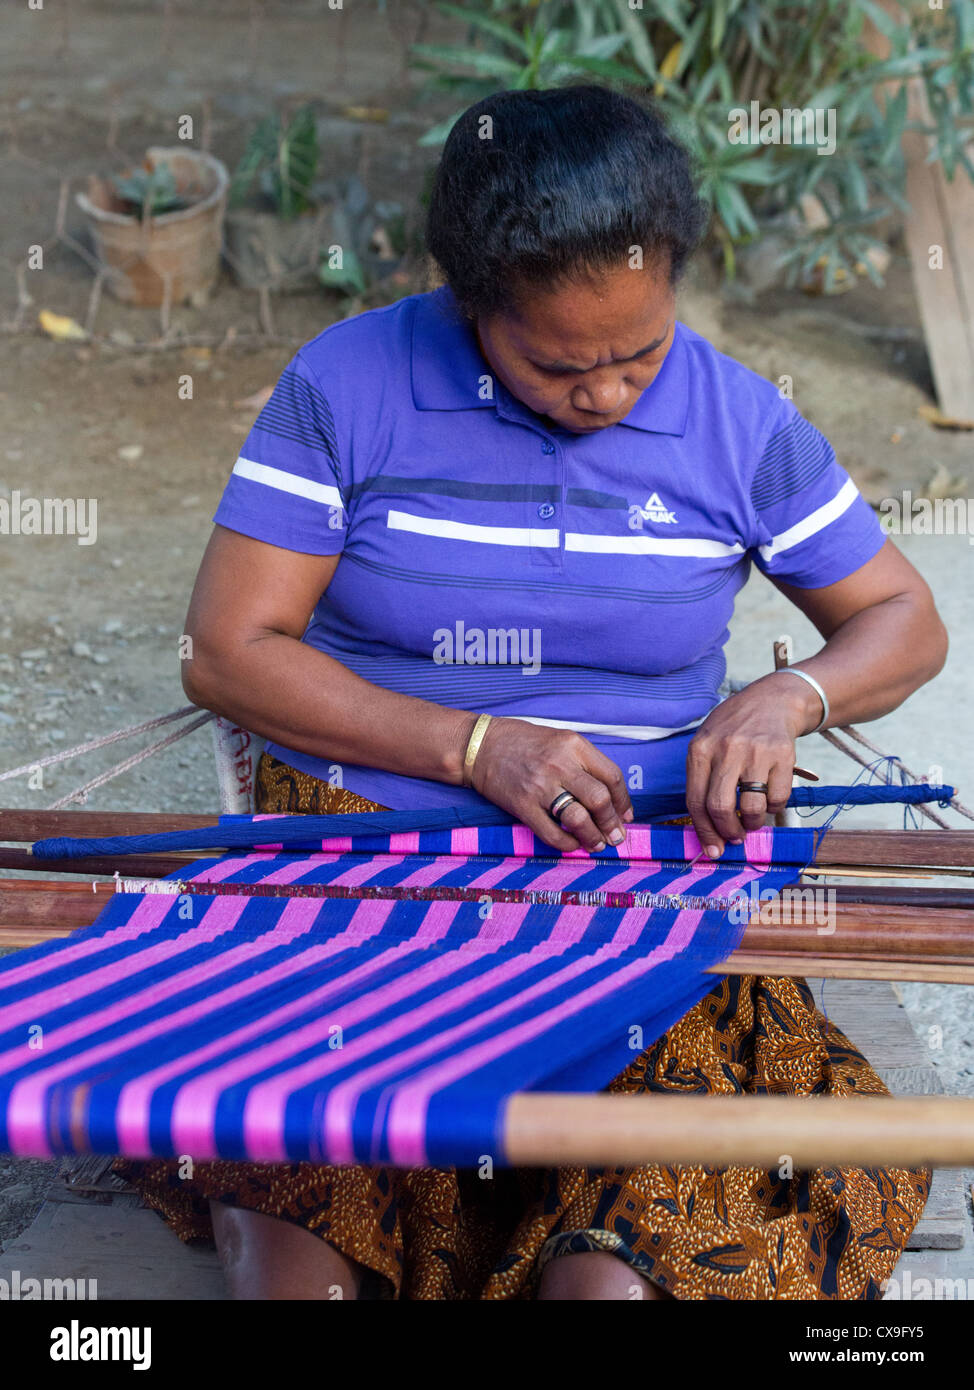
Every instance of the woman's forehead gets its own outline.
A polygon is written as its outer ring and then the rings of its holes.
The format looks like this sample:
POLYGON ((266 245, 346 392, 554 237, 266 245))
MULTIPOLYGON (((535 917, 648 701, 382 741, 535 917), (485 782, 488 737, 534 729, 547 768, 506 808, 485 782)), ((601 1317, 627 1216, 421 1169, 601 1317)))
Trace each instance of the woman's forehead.
POLYGON ((542 357, 552 365, 567 366, 593 355, 619 360, 631 359, 663 343, 672 317, 674 293, 666 277, 625 269, 598 277, 569 281, 549 290, 529 290, 520 296, 516 307, 503 316, 506 335, 516 345, 542 357))

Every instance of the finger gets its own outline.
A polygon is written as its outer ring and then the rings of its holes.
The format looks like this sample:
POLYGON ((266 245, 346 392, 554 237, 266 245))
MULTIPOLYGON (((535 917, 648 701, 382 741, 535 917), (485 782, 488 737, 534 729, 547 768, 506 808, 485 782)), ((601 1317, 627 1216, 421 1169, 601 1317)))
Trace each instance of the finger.
MULTIPOLYGON (((758 830, 764 825, 769 809, 768 797, 765 793, 742 791, 739 798, 739 820, 745 832, 749 833, 758 830)), ((764 780, 757 778, 746 778, 743 780, 764 780)))
POLYGON ((565 779, 565 788, 573 794, 586 809, 599 830, 602 839, 613 845, 622 844, 625 838, 625 830, 608 786, 587 772, 580 772, 575 776, 565 779))
POLYGON ((711 756, 705 743, 692 742, 689 746, 687 757, 687 779, 686 802, 695 830, 702 847, 709 857, 716 858, 723 853, 724 843, 710 817, 707 807, 707 799, 711 770, 711 756))
POLYGON ((585 849, 596 852, 605 848, 606 841, 603 833, 581 801, 577 800, 570 804, 560 813, 559 818, 562 827, 569 835, 574 836, 585 849))
POLYGON ((741 821, 746 831, 751 832, 762 828, 768 815, 783 810, 791 792, 793 755, 787 762, 783 761, 772 766, 762 775, 752 773, 750 766, 740 779, 745 782, 764 781, 768 788, 767 793, 740 792, 739 811, 741 821))
MULTIPOLYGON (((726 841, 736 844, 742 844, 745 830, 738 812, 738 783, 743 775, 732 762, 712 771, 706 802, 708 813, 717 831, 726 841)), ((751 818, 753 822, 753 802, 759 802, 761 809, 761 817, 757 824, 763 823, 765 800, 763 795, 751 793, 750 798, 752 803, 751 818)), ((744 780, 765 781, 764 777, 749 774, 744 780)))
MULTIPOLYGON (((614 811, 620 822, 631 822, 635 817, 628 789, 621 768, 593 745, 589 745, 584 761, 584 770, 606 787, 609 793, 614 811)), ((604 829, 609 829, 600 821, 604 829)))
POLYGON ((527 825, 539 838, 552 847, 564 852, 580 849, 579 841, 561 828, 545 809, 533 807, 515 813, 523 824, 527 825))
POLYGON ((794 767, 793 758, 788 760, 779 762, 772 767, 768 778, 769 788, 767 807, 770 814, 777 814, 786 808, 792 789, 794 767))

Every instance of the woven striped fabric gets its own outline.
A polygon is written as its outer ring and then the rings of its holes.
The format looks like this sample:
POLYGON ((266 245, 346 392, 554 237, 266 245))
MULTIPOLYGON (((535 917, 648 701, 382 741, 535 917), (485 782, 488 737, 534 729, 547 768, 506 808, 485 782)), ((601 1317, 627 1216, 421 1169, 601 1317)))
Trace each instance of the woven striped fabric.
POLYGON ((814 854, 811 830, 761 830, 711 864, 690 829, 633 826, 622 849, 558 855, 519 826, 431 832, 441 838, 353 836, 296 854, 268 849, 205 859, 145 892, 118 892, 91 928, 0 960, 0 1150, 39 1157, 84 1152, 256 1160, 470 1166, 489 1156, 503 1165, 503 1120, 507 1099, 518 1090, 599 1090, 711 989, 716 977, 705 972, 736 949, 746 918, 738 900, 789 883, 814 854))

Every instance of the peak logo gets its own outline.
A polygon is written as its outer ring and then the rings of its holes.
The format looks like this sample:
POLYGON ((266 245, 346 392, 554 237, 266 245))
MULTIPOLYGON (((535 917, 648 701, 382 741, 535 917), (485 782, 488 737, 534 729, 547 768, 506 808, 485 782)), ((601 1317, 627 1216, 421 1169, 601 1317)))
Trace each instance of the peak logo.
POLYGON ((629 507, 629 525, 632 530, 642 529, 645 522, 676 524, 677 520, 675 514, 666 507, 660 497, 658 492, 653 492, 642 507, 635 505, 629 507))

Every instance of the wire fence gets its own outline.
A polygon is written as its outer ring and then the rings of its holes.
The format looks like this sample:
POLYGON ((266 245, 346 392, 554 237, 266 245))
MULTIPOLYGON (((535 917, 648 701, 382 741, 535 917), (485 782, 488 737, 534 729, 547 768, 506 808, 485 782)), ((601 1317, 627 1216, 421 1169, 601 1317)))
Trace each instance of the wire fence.
MULTIPOLYGON (((46 329, 53 336, 103 340, 106 296, 144 306, 137 322, 129 316, 120 337, 139 350, 297 341, 278 327, 279 296, 293 292, 295 279, 311 289, 334 226, 325 207, 301 217, 296 253, 283 265, 273 242, 255 256, 244 233, 229 234, 226 178, 236 160, 229 153, 247 124, 227 114, 243 94, 253 114, 291 111, 301 102, 310 103, 321 119, 356 124, 361 135, 342 172, 358 191, 368 188, 379 142, 389 142, 387 119, 403 109, 407 132, 395 132, 400 147, 414 147, 423 119, 410 117, 409 49, 425 35, 432 7, 423 0, 209 0, 203 16, 194 0, 137 0, 105 6, 89 0, 22 0, 42 38, 28 53, 7 52, 26 60, 8 80, 0 118, 0 180, 20 179, 47 211, 32 218, 27 244, 6 245, 0 260, 0 330, 9 335, 38 332, 35 271, 56 265, 73 280, 70 297, 77 303, 79 266, 85 277, 84 304, 72 316, 48 315, 46 329), (175 164, 196 164, 187 184, 199 200, 183 212, 135 217, 121 213, 111 177, 140 168, 146 153, 135 141, 144 129, 175 130, 165 144, 175 164), (200 20, 225 24, 234 55, 215 53, 207 90, 177 116, 163 115, 152 94, 165 93, 164 108, 179 98, 168 79, 173 64, 184 58, 200 20), (374 46, 393 109, 350 105, 348 81, 350 36, 374 46), (318 80, 295 93, 279 49, 269 53, 267 44, 279 22, 300 20, 300 44, 322 55, 318 80), (65 72, 63 138, 42 149, 33 131, 45 115, 31 96, 34 83, 65 72), (196 332, 174 322, 174 309, 183 302, 204 309, 223 266, 237 295, 227 312, 209 314, 196 332), (109 16, 117 26, 114 40, 88 79, 103 101, 102 129, 85 109, 84 64, 91 68, 93 29, 102 40, 109 16), (210 225, 192 247, 200 202, 211 204, 210 225), (126 24, 137 28, 138 53, 126 53, 126 24), (83 157, 88 172, 75 168, 83 157)), ((403 254, 394 256, 400 282, 416 269, 416 259, 404 250, 417 244, 419 201, 412 191, 403 210, 403 254)), ((354 294, 353 310, 388 298, 388 285, 375 281, 354 294)), ((220 297, 231 287, 223 275, 220 297)))

